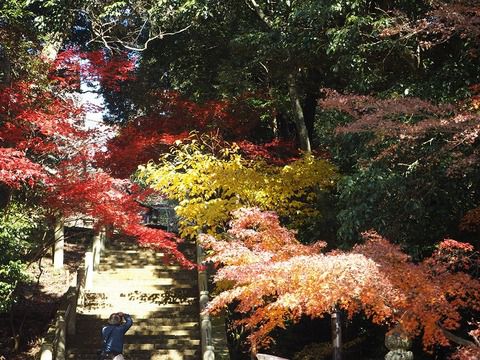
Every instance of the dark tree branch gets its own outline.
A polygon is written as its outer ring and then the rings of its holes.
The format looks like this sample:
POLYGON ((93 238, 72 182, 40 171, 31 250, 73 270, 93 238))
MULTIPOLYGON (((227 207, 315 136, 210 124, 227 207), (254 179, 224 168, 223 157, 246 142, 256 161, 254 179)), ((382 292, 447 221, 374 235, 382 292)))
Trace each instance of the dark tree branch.
POLYGON ((459 345, 466 346, 474 346, 472 347, 478 346, 473 342, 471 341, 458 336, 447 330, 443 327, 437 323, 437 325, 441 330, 444 336, 449 340, 459 345))
POLYGON ((265 13, 259 4, 256 0, 246 0, 248 6, 255 11, 261 20, 270 28, 274 28, 274 24, 271 20, 265 13))

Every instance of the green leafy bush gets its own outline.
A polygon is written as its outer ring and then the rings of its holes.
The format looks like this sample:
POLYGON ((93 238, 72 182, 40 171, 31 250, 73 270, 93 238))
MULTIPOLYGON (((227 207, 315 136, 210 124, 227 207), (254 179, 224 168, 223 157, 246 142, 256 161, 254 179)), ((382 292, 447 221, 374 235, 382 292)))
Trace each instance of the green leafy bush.
POLYGON ((15 289, 19 283, 27 280, 26 269, 26 260, 28 255, 35 245, 35 233, 39 230, 40 216, 37 211, 13 203, 7 208, 0 212, 0 313, 8 312, 15 300, 15 289))

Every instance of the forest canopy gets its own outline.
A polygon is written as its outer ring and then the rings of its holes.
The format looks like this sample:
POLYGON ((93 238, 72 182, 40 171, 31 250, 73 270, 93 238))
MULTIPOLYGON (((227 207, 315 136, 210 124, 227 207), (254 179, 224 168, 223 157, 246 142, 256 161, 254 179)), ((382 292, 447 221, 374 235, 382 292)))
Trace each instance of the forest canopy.
MULTIPOLYGON (((227 309, 237 341, 238 358, 269 344, 281 328, 342 312, 357 329, 401 328, 414 342, 415 352, 466 360, 480 356, 478 325, 479 304, 480 168, 480 5, 479 1, 251 0, 192 0, 188 1, 118 0, 10 0, 0 3, 0 250, 0 313, 7 313, 15 305, 18 285, 27 281, 25 270, 29 263, 46 254, 54 241, 52 229, 59 220, 80 214, 93 219, 96 227, 108 227, 164 252, 187 268, 194 266, 176 246, 200 237, 218 271, 215 280, 218 295, 207 310, 212 313, 227 309), (145 205, 157 198, 174 203, 179 225, 179 234, 144 225, 145 205), (88 127, 88 115, 102 113, 97 125, 88 127), (94 95, 103 99, 100 107, 88 102, 94 95)), ((291 358, 301 351, 277 348, 291 358)))

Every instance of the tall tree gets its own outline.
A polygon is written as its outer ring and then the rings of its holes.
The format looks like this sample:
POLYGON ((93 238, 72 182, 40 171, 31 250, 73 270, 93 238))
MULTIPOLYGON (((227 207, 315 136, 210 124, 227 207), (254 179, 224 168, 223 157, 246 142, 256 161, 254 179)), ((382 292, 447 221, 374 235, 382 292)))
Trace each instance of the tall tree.
POLYGON ((144 52, 139 74, 148 86, 170 86, 192 96, 203 98, 222 97, 235 97, 242 93, 260 90, 273 98, 279 114, 288 115, 295 125, 298 142, 302 150, 310 150, 316 102, 320 95, 319 88, 323 86, 360 88, 367 90, 383 86, 403 73, 417 72, 417 67, 412 67, 411 44, 402 40, 385 37, 382 32, 395 20, 394 14, 401 12, 408 19, 417 17, 431 7, 428 1, 414 4, 410 1, 395 2, 343 1, 318 2, 314 1, 271 1, 267 0, 227 1, 205 1, 148 3, 148 17, 145 21, 153 26, 163 26, 166 32, 173 32, 177 29, 187 29, 175 36, 152 40, 144 52))

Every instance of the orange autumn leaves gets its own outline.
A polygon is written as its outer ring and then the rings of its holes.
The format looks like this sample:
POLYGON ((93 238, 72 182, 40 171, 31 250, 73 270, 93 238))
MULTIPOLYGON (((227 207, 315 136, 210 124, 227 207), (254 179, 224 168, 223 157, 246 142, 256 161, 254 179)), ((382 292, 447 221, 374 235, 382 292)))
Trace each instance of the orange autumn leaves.
POLYGON ((269 333, 276 327, 285 327, 287 322, 300 320, 303 315, 313 318, 327 316, 337 305, 350 316, 361 311, 375 323, 401 323, 411 336, 422 335, 424 346, 429 349, 435 344, 448 344, 439 326, 452 330, 459 326, 460 316, 459 310, 466 307, 480 309, 480 283, 465 273, 448 271, 442 258, 436 259, 438 252, 422 264, 414 264, 397 246, 393 245, 374 232, 364 233, 365 243, 357 246, 349 252, 336 251, 324 254, 320 252, 325 244, 302 245, 295 238, 294 233, 280 226, 278 218, 274 213, 260 211, 256 209, 242 209, 234 213, 230 231, 221 239, 215 239, 211 236, 202 236, 200 241, 210 252, 210 260, 222 265, 214 278, 221 292, 209 305, 207 311, 213 313, 220 311, 225 305, 238 301, 236 310, 246 315, 239 322, 251 331, 249 339, 253 348, 270 343, 269 333))
MULTIPOLYGON (((473 252, 473 248, 461 243, 450 240, 446 240, 439 245, 438 249, 432 256, 417 264, 412 263, 407 256, 400 251, 399 247, 391 244, 376 233, 368 233, 364 235, 366 241, 364 245, 357 246, 352 250, 368 257, 377 263, 389 284, 399 291, 400 297, 391 299, 391 305, 395 312, 394 320, 399 321, 407 332, 413 336, 422 334, 424 346, 430 349, 434 344, 448 345, 448 341, 443 334, 441 327, 450 330, 459 328, 461 317, 459 310, 466 308, 480 309, 480 282, 463 272, 454 270, 447 262, 451 261, 445 257, 445 249, 460 246, 467 251, 463 254, 467 256, 469 252, 473 252)), ((463 263, 463 257, 461 256, 455 260, 459 263, 463 263)))

